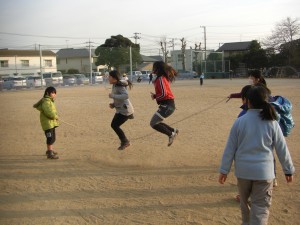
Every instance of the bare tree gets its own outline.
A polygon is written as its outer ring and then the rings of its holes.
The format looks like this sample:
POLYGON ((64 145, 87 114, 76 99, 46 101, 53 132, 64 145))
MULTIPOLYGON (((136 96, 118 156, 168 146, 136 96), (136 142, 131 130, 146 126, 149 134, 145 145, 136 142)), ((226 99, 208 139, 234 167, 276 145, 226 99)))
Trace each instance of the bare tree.
POLYGON ((169 51, 166 50, 166 37, 165 37, 160 41, 161 49, 163 54, 163 58, 165 63, 168 63, 168 58, 167 58, 169 51))
MULTIPOLYGON (((284 20, 283 20, 277 24, 275 28, 272 32, 271 36, 267 37, 263 42, 263 46, 264 45, 268 48, 274 49, 275 51, 279 51, 280 49, 283 45, 287 47, 289 53, 291 52, 293 41, 300 33, 300 26, 299 21, 296 17, 296 19, 292 19, 288 17, 284 20)), ((290 62, 290 57, 289 60, 290 62)))
POLYGON ((184 72, 185 70, 185 56, 186 44, 186 40, 183 38, 181 39, 180 40, 182 44, 181 45, 182 59, 182 68, 184 72))
POLYGON ((298 23, 298 19, 296 19, 292 20, 289 16, 284 20, 283 20, 277 24, 275 28, 272 32, 271 36, 267 37, 264 41, 263 44, 268 47, 273 49, 278 50, 282 44, 285 44, 293 41, 296 36, 299 35, 300 31, 300 24, 298 23))

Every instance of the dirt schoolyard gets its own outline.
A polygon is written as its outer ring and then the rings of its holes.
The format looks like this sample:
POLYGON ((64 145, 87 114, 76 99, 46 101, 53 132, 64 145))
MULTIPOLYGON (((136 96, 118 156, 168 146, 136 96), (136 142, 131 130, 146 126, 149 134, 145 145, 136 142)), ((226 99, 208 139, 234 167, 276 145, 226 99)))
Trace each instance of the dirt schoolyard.
MULTIPOLYGON (((32 107, 43 95, 43 89, 0 92, 1 111, 0 116, 0 225, 26 224, 30 225, 67 224, 73 225, 102 224, 159 224, 163 225, 186 224, 210 225, 219 224, 227 225, 242 224, 239 205, 234 198, 237 193, 236 180, 232 170, 225 185, 218 184, 218 170, 223 151, 230 129, 240 110, 241 99, 232 99, 226 103, 227 97, 230 93, 239 92, 243 86, 248 84, 248 79, 207 79, 201 88, 198 80, 179 80, 172 84, 172 89, 175 95, 176 111, 166 122, 179 129, 179 134, 172 146, 167 147, 168 138, 152 129, 149 124, 153 114, 157 109, 157 104, 150 97, 150 92, 155 88, 147 83, 136 83, 129 93, 131 101, 135 109, 134 119, 126 122, 122 127, 131 141, 131 146, 123 151, 118 151, 119 141, 110 124, 115 111, 107 107, 111 101, 108 96, 111 90, 110 85, 67 87, 57 88, 56 104, 60 120, 60 126, 57 130, 57 140, 54 146, 60 157, 59 161, 46 159, 45 137, 39 122, 39 112, 32 107)), ((300 224, 300 182, 296 173, 294 183, 287 184, 278 160, 277 173, 279 186, 274 189, 269 224, 290 225, 300 224)), ((293 104, 293 117, 296 124, 290 136, 286 138, 297 172, 300 167, 300 79, 266 79, 273 95, 281 95, 287 97, 293 104)))

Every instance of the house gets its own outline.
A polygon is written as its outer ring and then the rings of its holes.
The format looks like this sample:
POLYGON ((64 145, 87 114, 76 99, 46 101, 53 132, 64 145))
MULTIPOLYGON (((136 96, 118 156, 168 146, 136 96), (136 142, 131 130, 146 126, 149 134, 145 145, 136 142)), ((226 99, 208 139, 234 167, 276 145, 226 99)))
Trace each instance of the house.
POLYGON ((153 63, 157 61, 163 61, 163 60, 162 56, 149 56, 141 55, 142 61, 142 63, 138 65, 138 68, 137 69, 141 71, 148 70, 152 71, 153 63))
POLYGON ((25 76, 34 75, 40 73, 42 68, 42 72, 57 72, 56 61, 56 54, 49 50, 41 50, 43 51, 35 50, 18 50, 0 49, 0 76, 16 75, 20 75, 25 76))
POLYGON ((219 52, 224 52, 224 56, 225 58, 228 57, 240 54, 242 54, 248 51, 250 47, 251 41, 246 41, 248 42, 239 42, 225 43, 216 51, 219 52))
MULTIPOLYGON (((90 59, 90 54, 89 49, 84 49, 86 48, 80 49, 68 48, 66 49, 61 49, 56 53, 57 59, 57 67, 59 71, 66 72, 70 69, 78 70, 81 73, 89 73, 90 71, 91 66, 90 59)), ((96 66, 94 62, 97 60, 97 56, 95 54, 95 49, 91 49, 92 65, 92 70, 94 71, 105 70, 108 68, 104 66, 96 66)))
MULTIPOLYGON (((248 41, 246 42, 241 42, 225 43, 216 51, 219 52, 224 52, 224 57, 236 56, 237 55, 246 53, 250 48, 251 42, 252 41, 248 41)), ((248 72, 247 71, 246 64, 244 63, 240 63, 238 68, 235 69, 234 73, 237 74, 239 75, 237 76, 247 76, 248 72)))

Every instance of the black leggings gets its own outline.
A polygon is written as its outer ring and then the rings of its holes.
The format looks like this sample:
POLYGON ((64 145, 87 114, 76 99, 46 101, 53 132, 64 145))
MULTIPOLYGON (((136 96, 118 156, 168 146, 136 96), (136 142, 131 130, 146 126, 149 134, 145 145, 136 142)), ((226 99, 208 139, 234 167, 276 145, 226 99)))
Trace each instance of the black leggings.
POLYGON ((173 128, 166 124, 161 121, 165 120, 163 119, 168 117, 173 113, 175 109, 175 105, 173 101, 172 101, 165 104, 161 104, 158 109, 153 116, 150 122, 150 126, 154 129, 168 136, 172 135, 172 132, 174 132, 174 128, 173 128))
POLYGON ((116 113, 114 116, 113 121, 112 119, 111 126, 114 131, 115 131, 122 143, 128 142, 128 140, 125 135, 125 134, 121 128, 119 127, 128 120, 130 116, 126 116, 119 113, 116 113))

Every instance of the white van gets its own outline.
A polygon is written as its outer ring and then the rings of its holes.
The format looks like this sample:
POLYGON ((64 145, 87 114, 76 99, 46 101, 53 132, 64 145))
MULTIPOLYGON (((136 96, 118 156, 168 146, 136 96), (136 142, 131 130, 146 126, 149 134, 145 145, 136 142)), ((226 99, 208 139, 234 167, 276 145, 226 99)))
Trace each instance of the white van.
POLYGON ((63 81, 63 77, 61 72, 59 71, 55 72, 53 72, 43 73, 43 79, 45 79, 46 85, 47 86, 55 86, 62 85, 63 81))

